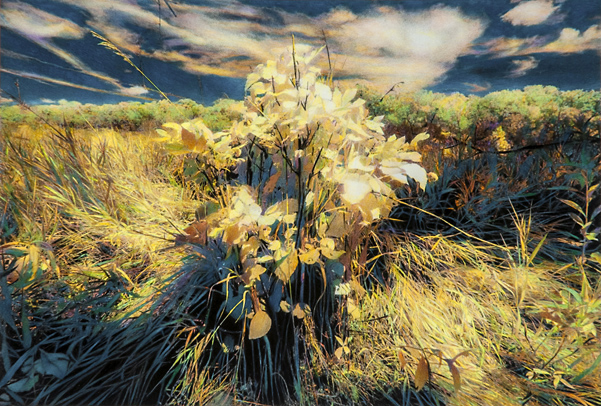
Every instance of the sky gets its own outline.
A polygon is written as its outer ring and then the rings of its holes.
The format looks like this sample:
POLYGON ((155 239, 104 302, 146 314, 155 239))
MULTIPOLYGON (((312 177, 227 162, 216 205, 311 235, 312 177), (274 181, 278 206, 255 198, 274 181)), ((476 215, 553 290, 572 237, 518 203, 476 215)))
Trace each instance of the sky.
MULTIPOLYGON (((54 103, 63 100, 99 104, 133 100, 156 100, 161 98, 149 80, 172 99, 187 98, 206 104, 223 97, 243 99, 246 75, 257 65, 276 57, 290 47, 293 34, 297 43, 320 47, 327 42, 335 77, 339 86, 368 84, 384 92, 394 86, 394 92, 412 92, 424 89, 438 92, 482 95, 504 89, 519 89, 531 85, 551 85, 563 90, 579 89, 598 90, 601 86, 601 3, 597 0, 345 0, 5 0, 1 2, 0 25, 0 102, 9 101, 11 95, 31 104, 54 103), (107 39, 122 55, 99 44, 103 41, 94 32, 107 39), (124 60, 125 55, 135 67, 124 60)), ((320 64, 327 68, 327 59, 324 51, 320 64)))

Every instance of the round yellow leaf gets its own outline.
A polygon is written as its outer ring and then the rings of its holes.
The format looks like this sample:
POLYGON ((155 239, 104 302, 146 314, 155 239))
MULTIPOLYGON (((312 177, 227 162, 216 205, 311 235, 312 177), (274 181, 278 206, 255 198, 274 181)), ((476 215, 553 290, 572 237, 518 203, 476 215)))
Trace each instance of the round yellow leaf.
POLYGON ((269 331, 271 327, 272 321, 268 314, 264 311, 260 310, 255 313, 255 314, 250 323, 249 330, 249 339, 255 339, 260 338, 266 335, 269 331))
POLYGON ((320 254, 318 249, 314 248, 300 255, 299 254, 299 258, 300 262, 311 265, 311 264, 315 264, 319 259, 320 254))

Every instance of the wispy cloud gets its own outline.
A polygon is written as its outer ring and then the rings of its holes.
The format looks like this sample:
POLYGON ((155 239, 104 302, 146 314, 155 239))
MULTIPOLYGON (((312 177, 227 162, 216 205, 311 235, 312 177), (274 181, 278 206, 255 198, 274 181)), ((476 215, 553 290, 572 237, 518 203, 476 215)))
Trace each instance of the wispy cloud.
POLYGON ((2 68, 0 72, 10 74, 19 77, 29 79, 43 83, 63 86, 85 90, 95 92, 128 97, 133 97, 145 100, 155 100, 152 98, 146 97, 141 94, 136 94, 128 93, 128 88, 120 88, 120 90, 115 91, 77 84, 69 81, 58 79, 35 73, 18 71, 2 68))
POLYGON ((483 43, 482 45, 485 50, 476 52, 479 54, 491 54, 496 57, 503 57, 519 55, 523 50, 531 46, 533 39, 498 37, 483 43))
POLYGON ((512 24, 513 25, 522 25, 526 26, 537 25, 542 23, 549 19, 550 16, 560 8, 553 5, 553 0, 532 0, 520 3, 502 16, 503 20, 512 24))
POLYGON ((518 56, 525 56, 540 53, 560 53, 564 54, 584 52, 590 50, 597 50, 601 49, 601 28, 595 24, 583 32, 572 28, 563 28, 554 40, 548 37, 514 38, 498 37, 483 44, 487 51, 497 57, 518 56))
POLYGON ((509 75, 511 77, 518 77, 526 75, 528 71, 529 71, 537 67, 540 61, 531 56, 525 59, 517 59, 512 61, 513 66, 509 75))
MULTIPOLYGON (((458 8, 438 7, 416 12, 408 12, 395 8, 374 8, 363 14, 356 14, 340 7, 315 18, 274 8, 253 7, 235 1, 207 2, 204 6, 171 3, 176 15, 165 13, 159 18, 157 9, 145 9, 136 2, 117 0, 97 0, 85 2, 78 0, 58 0, 64 3, 84 10, 89 17, 85 27, 71 27, 80 36, 90 29, 101 33, 126 53, 178 64, 185 71, 196 74, 209 74, 230 77, 245 77, 254 66, 276 56, 290 46, 292 33, 296 35, 297 42, 321 47, 325 32, 338 76, 354 81, 360 80, 367 81, 385 90, 395 83, 403 81, 405 90, 415 90, 432 84, 441 79, 461 55, 468 53, 471 45, 484 31, 484 23, 474 18, 467 17, 458 8), (142 30, 161 40, 161 44, 151 43, 141 34, 142 30)), ((84 65, 78 58, 55 45, 51 40, 59 35, 49 31, 42 45, 77 69, 109 82, 121 92, 128 91, 116 81, 84 65)), ((31 39, 34 33, 27 31, 21 34, 31 39)))
POLYGON ((106 82, 117 88, 121 87, 117 80, 109 75, 91 69, 76 56, 55 44, 54 39, 81 39, 86 34, 87 30, 68 20, 54 15, 24 3, 8 2, 3 5, 2 26, 20 35, 60 58, 76 70, 106 82))
POLYGON ((55 38, 74 39, 82 38, 85 34, 85 30, 76 24, 68 20, 36 8, 31 5, 25 3, 9 2, 3 4, 0 20, 3 26, 26 37, 35 41, 41 41, 55 38))
POLYGON ((491 83, 487 82, 483 84, 472 83, 464 82, 463 84, 468 87, 468 91, 471 93, 476 93, 488 91, 491 87, 491 83))

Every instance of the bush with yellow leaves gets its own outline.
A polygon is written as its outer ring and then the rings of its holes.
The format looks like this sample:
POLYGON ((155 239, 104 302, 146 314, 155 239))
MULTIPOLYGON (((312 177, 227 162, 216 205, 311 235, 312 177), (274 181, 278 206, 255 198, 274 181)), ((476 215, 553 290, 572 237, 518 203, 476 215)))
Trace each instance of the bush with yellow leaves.
MULTIPOLYGON (((388 214, 394 202, 394 189, 412 178, 424 189, 428 175, 420 164, 421 156, 416 150, 418 142, 427 138, 427 134, 421 134, 408 143, 402 138, 384 136, 382 117, 369 117, 364 100, 356 98, 356 89, 342 90, 331 86, 315 63, 322 51, 295 45, 278 59, 258 66, 247 78, 248 97, 239 108, 243 118, 226 132, 213 133, 199 120, 180 125, 171 123, 163 125, 170 131, 157 130, 173 152, 195 154, 198 165, 212 181, 219 208, 202 219, 202 227, 190 228, 190 235, 201 229, 207 234, 199 241, 216 241, 224 246, 233 266, 220 276, 222 288, 228 303, 220 317, 238 319, 251 340, 267 336, 274 347, 291 352, 290 358, 299 359, 298 341, 293 338, 302 324, 301 319, 310 315, 324 347, 333 353, 337 326, 332 324, 332 315, 346 303, 346 297, 353 292, 348 287, 366 259, 359 251, 376 222, 388 214), (231 170, 237 172, 237 182, 225 182, 223 172, 231 170), (291 346, 280 345, 289 336, 291 346), (278 330, 271 333, 275 318, 278 330), (226 293, 243 292, 236 295, 226 293)), ((289 368, 295 382, 299 381, 298 366, 277 365, 281 369, 289 368)))

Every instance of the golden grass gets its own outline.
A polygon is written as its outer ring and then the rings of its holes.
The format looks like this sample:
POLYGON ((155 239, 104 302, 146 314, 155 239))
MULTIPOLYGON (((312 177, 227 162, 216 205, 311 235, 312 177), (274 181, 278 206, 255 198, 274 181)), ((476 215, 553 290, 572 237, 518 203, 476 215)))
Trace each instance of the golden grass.
MULTIPOLYGON (((385 262, 389 279, 385 285, 376 285, 368 292, 356 287, 345 301, 350 317, 340 337, 348 351, 341 359, 325 353, 312 333, 311 317, 305 319, 305 341, 309 349, 303 403, 322 402, 338 405, 350 400, 358 403, 375 399, 394 404, 499 405, 538 405, 569 404, 592 405, 600 403, 601 367, 593 368, 601 353, 598 343, 601 326, 601 288, 596 267, 576 262, 572 264, 532 261, 535 252, 528 251, 529 222, 516 220, 519 247, 503 247, 476 240, 468 242, 436 235, 428 236, 402 235, 382 238, 380 259, 385 262), (421 392, 414 389, 417 365, 422 357, 427 358, 431 372, 429 381, 421 392), (447 360, 454 359, 462 382, 458 391, 447 360), (312 376, 326 376, 328 385, 317 387, 312 376)), ((0 204, 11 212, 20 230, 12 239, 25 244, 43 240, 51 244, 63 277, 76 289, 87 279, 102 279, 107 273, 119 276, 137 297, 120 306, 126 310, 147 302, 161 289, 163 281, 179 268, 185 251, 173 248, 173 235, 193 221, 199 191, 191 185, 182 185, 174 176, 181 164, 180 158, 170 157, 152 141, 153 134, 131 133, 120 134, 112 130, 79 130, 58 138, 46 129, 21 126, 1 133, 0 204)), ((211 382, 206 372, 194 371, 195 381, 184 383, 191 392, 189 402, 233 402, 223 381, 211 382)))
POLYGON ((7 197, 1 205, 8 204, 18 223, 19 234, 17 238, 20 242, 46 241, 53 245, 63 275, 97 275, 110 271, 121 275, 134 288, 137 278, 160 275, 164 270, 168 274, 179 266, 183 251, 173 249, 173 234, 180 232, 193 218, 198 202, 193 199, 191 189, 178 184, 172 175, 178 164, 177 159, 168 156, 152 140, 153 134, 130 133, 122 134, 110 129, 88 130, 76 130, 66 139, 53 135, 50 129, 21 126, 11 133, 5 128, 2 141, 6 169, 0 179, 7 197))
MULTIPOLYGON (((570 379, 586 371, 601 354, 596 337, 600 334, 601 305, 590 310, 589 321, 596 320, 593 329, 587 333, 574 326, 565 325, 554 329, 550 321, 543 322, 540 313, 557 299, 556 294, 566 289, 565 270, 575 266, 545 262, 529 267, 516 265, 511 258, 499 262, 498 253, 492 254, 489 249, 440 237, 412 237, 399 241, 395 252, 389 262, 391 279, 388 285, 354 299, 361 311, 350 317, 349 337, 350 354, 340 362, 333 362, 330 366, 334 375, 346 378, 336 381, 349 398, 358 387, 367 392, 389 392, 388 402, 402 404, 408 397, 408 381, 414 381, 419 360, 425 355, 431 369, 431 386, 422 390, 425 404, 433 401, 431 390, 445 398, 449 405, 521 405, 528 398, 531 405, 554 404, 570 401, 583 405, 598 404, 601 379, 598 368, 588 374, 585 379, 570 386, 570 379), (460 373, 461 387, 457 392, 447 361, 457 356, 456 365, 460 373), (554 376, 565 379, 554 388, 553 381, 554 376)), ((589 295, 590 305, 601 298, 601 285, 589 295)), ((577 307, 573 300, 565 311, 573 316, 577 307)), ((515 247, 504 251, 508 254, 517 251, 515 247)))

